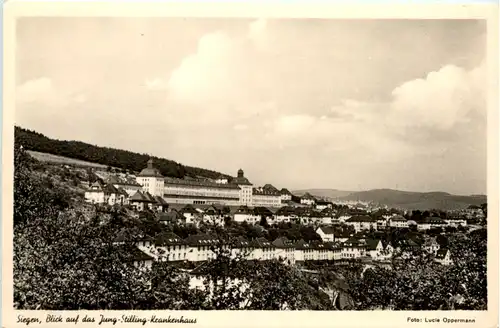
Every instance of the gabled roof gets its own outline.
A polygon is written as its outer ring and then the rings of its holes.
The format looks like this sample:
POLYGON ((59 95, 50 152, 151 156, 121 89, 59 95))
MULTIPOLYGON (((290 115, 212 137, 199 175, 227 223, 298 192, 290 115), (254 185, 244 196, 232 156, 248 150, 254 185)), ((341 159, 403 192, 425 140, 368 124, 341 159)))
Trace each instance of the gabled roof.
POLYGON ((438 251, 435 258, 439 260, 440 260, 444 259, 449 251, 448 249, 444 248, 443 248, 439 250, 438 251))
POLYGON ((310 243, 312 248, 316 250, 326 250, 328 249, 326 245, 323 242, 319 241, 311 241, 310 243))
POLYGON ((118 188, 117 188, 119 193, 127 197, 128 197, 128 193, 122 188, 120 187, 118 188))
POLYGON ((232 247, 235 248, 248 248, 253 247, 253 244, 248 240, 242 236, 237 237, 232 243, 232 247))
POLYGON ((103 186, 97 181, 96 181, 90 185, 87 191, 90 192, 102 192, 103 190, 103 186))
POLYGON ((351 237, 343 243, 343 246, 346 247, 366 247, 366 241, 364 240, 351 237))
POLYGON ((157 203, 157 201, 155 197, 148 192, 146 191, 147 192, 143 192, 143 194, 149 201, 149 202, 153 203, 157 203))
POLYGON ((185 241, 188 245, 193 246, 207 246, 216 245, 219 241, 217 237, 206 234, 197 234, 195 235, 191 235, 186 238, 185 241))
POLYGON ((316 200, 317 199, 308 192, 307 192, 299 198, 304 199, 316 200))
POLYGON ((163 233, 156 237, 156 245, 159 246, 183 245, 188 245, 185 241, 175 234, 171 232, 166 232, 168 233, 163 233))
POLYGON ((279 190, 271 184, 265 184, 263 187, 264 190, 270 192, 275 193, 279 193, 279 190))
POLYGON ((110 175, 108 178, 108 183, 115 185, 122 186, 140 186, 138 187, 142 186, 135 181, 136 180, 129 178, 131 177, 127 177, 120 179, 118 176, 114 175, 110 175))
POLYGON ((377 247, 381 241, 377 239, 367 239, 366 242, 367 246, 367 250, 376 250, 377 247))
POLYGON ((131 202, 138 202, 151 203, 151 200, 140 191, 138 190, 130 199, 131 202))
POLYGON ((397 216, 391 217, 389 220, 396 222, 405 222, 409 221, 402 216, 398 215, 397 216))
POLYGON ((305 241, 306 240, 301 239, 295 243, 295 249, 300 250, 305 250, 312 249, 310 244, 305 241))
POLYGON ((284 188, 282 188, 280 192, 281 195, 292 195, 292 194, 288 189, 284 188))
POLYGON ((281 249, 288 248, 293 248, 295 247, 293 241, 292 241, 285 237, 280 237, 278 238, 271 243, 277 248, 283 248, 281 249))
POLYGON ((259 238, 258 238, 252 241, 252 244, 255 246, 253 247, 262 248, 275 248, 275 246, 265 238, 263 237, 259 238))
POLYGON ((317 229, 321 229, 324 234, 334 234, 336 230, 332 227, 320 227, 317 229))
POLYGON ((167 206, 169 204, 160 196, 156 196, 154 197, 156 201, 159 205, 167 206))
POLYGON ((274 196, 278 196, 280 195, 278 191, 267 190, 263 188, 253 188, 252 190, 252 194, 255 195, 259 195, 274 196))

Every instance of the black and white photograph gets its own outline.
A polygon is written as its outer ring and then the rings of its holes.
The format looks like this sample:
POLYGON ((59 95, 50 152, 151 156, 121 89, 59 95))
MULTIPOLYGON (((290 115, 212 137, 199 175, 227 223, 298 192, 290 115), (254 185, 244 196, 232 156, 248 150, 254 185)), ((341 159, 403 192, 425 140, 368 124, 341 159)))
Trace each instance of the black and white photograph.
MULTIPOLYGON (((14 310, 83 310, 158 311, 162 310, 371 311, 491 311, 488 269, 488 242, 491 217, 487 208, 498 201, 488 195, 488 67, 487 19, 366 19, 259 17, 100 17, 18 17, 15 23, 15 79, 13 149, 12 295, 14 310)), ((117 318, 111 325, 132 322, 156 323, 154 315, 117 318)), ((465 313, 456 323, 472 323, 465 313)), ((96 316, 96 325, 106 318, 96 316)))

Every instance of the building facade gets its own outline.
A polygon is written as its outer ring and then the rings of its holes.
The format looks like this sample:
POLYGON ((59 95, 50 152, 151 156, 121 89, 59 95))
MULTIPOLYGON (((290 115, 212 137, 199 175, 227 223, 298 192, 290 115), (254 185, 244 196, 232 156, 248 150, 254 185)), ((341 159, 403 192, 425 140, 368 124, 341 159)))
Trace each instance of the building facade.
POLYGON ((142 186, 142 190, 150 193, 150 195, 164 197, 164 178, 161 174, 160 171, 153 166, 153 161, 151 158, 147 163, 147 167, 141 171, 139 175, 136 178, 138 184, 142 186))

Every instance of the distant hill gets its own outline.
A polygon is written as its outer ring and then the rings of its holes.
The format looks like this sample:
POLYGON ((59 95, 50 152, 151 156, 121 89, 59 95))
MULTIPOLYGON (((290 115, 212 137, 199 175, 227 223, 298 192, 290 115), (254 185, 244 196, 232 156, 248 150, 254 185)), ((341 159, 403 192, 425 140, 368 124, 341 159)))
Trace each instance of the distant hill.
POLYGON ((229 178, 229 175, 210 170, 182 165, 174 161, 162 158, 132 152, 118 149, 97 146, 78 141, 69 141, 52 139, 42 134, 16 126, 15 129, 15 145, 21 145, 27 150, 60 156, 77 160, 99 164, 108 167, 113 167, 134 172, 138 172, 145 168, 149 159, 153 158, 155 165, 164 176, 180 178, 190 177, 195 178, 206 178, 215 179, 221 176, 229 178))
POLYGON ((305 194, 307 192, 314 196, 322 198, 326 198, 330 199, 348 196, 349 195, 353 193, 352 191, 346 191, 334 189, 307 189, 303 190, 295 190, 291 193, 297 196, 301 196, 305 194))
POLYGON ((484 195, 478 195, 464 196, 454 195, 444 192, 412 192, 387 189, 376 189, 359 192, 355 192, 345 196, 338 197, 339 200, 352 201, 369 201, 393 207, 407 209, 417 209, 424 210, 433 208, 447 210, 465 209, 470 205, 480 205, 487 202, 487 197, 484 195))

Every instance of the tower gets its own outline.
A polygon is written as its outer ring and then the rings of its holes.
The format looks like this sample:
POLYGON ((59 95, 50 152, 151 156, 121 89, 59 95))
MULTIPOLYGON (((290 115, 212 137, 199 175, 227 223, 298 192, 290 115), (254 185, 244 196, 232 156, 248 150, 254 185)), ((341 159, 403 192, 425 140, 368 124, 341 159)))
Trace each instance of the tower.
POLYGON ((142 170, 137 177, 137 182, 141 185, 143 190, 152 194, 150 195, 164 197, 164 178, 159 171, 159 170, 154 167, 154 163, 151 157, 147 162, 147 167, 142 170))

